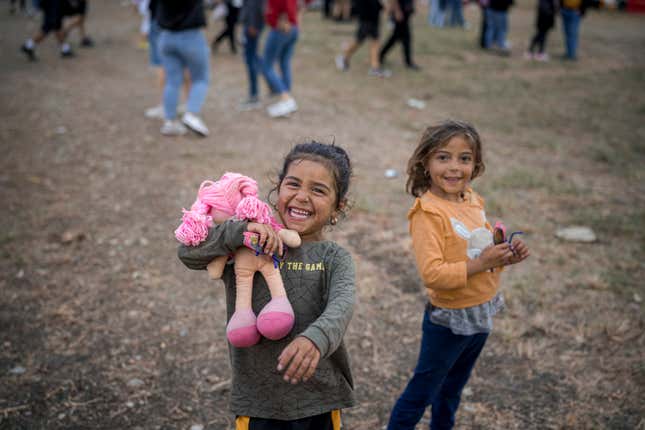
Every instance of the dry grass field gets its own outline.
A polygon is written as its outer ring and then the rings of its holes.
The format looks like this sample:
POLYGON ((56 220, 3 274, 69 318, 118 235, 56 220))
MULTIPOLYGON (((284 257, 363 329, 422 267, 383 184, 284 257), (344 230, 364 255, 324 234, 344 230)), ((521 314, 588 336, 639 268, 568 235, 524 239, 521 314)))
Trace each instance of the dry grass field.
MULTIPOLYGON (((173 231, 200 182, 232 169, 257 177, 267 192, 282 157, 293 144, 309 139, 337 142, 349 151, 355 166, 351 214, 328 234, 353 252, 357 266, 358 304, 345 340, 352 355, 358 406, 345 412, 344 423, 347 430, 381 430, 416 361, 425 296, 412 259, 405 215, 412 201, 404 192, 405 176, 385 178, 386 168, 402 172, 424 126, 448 117, 470 120, 483 135, 487 171, 473 185, 487 200, 488 216, 524 232, 533 257, 505 272, 502 286, 507 302, 464 394, 457 429, 645 429, 645 185, 645 17, 592 9, 581 25, 580 62, 531 63, 521 57, 533 29, 534 5, 523 0, 511 11, 511 58, 481 52, 476 45, 480 11, 470 5, 465 11, 471 30, 433 29, 425 25, 426 6, 420 4, 414 22, 415 53, 422 72, 406 72, 397 48, 388 57, 394 76, 386 80, 367 78, 367 48, 360 50, 347 74, 336 71, 332 58, 353 35, 355 26, 321 21, 319 12, 305 12, 294 64, 294 93, 301 109, 289 119, 274 121, 262 111, 239 113, 234 109, 247 90, 242 58, 230 55, 223 44, 212 60, 212 85, 204 112, 212 137, 161 138, 157 122, 144 120, 142 112, 160 100, 144 51, 136 49, 138 17, 118 0, 92 0, 89 28, 98 45, 70 60, 59 59, 52 39, 39 48, 40 62, 29 64, 17 49, 25 36, 35 30, 39 22, 0 10, 0 200, 0 429, 187 429, 198 423, 208 429, 231 429, 232 418, 227 407, 230 374, 225 336, 224 297, 221 285, 183 267, 176 257, 173 231), (591 244, 566 242, 554 237, 557 228, 580 224, 594 229, 599 240, 591 244), (426 101, 425 109, 412 109, 405 103, 410 97, 426 101)), ((564 51, 560 25, 551 33, 548 48, 555 58, 564 51)))

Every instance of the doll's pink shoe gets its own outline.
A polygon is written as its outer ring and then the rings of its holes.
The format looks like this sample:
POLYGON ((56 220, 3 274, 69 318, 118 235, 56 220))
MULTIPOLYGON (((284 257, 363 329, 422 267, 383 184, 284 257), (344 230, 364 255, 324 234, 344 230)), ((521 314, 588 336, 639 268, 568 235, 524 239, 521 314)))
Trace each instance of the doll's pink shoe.
POLYGON ((256 326, 256 317, 252 310, 253 309, 243 309, 235 312, 231 318, 227 326, 227 338, 232 345, 239 348, 249 347, 258 343, 260 339, 260 334, 256 326))
POLYGON ((260 333, 265 337, 272 340, 277 340, 283 338, 292 330, 294 323, 294 313, 291 304, 285 295, 271 300, 262 310, 258 316, 257 321, 257 327, 260 333))

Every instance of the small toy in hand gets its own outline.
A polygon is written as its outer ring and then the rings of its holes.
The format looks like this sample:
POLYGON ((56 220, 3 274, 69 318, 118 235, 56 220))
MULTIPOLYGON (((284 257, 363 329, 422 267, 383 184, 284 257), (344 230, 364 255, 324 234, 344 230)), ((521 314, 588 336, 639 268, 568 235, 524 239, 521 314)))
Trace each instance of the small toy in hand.
POLYGON ((493 238, 494 244, 496 245, 500 244, 504 242, 509 242, 510 248, 515 256, 515 250, 513 249, 512 242, 515 235, 520 235, 524 232, 520 231, 513 232, 507 240, 506 237, 506 228, 502 222, 497 221, 494 227, 493 238))
MULTIPOLYGON (((286 294, 278 266, 279 261, 277 257, 265 255, 259 245, 258 234, 250 232, 244 232, 244 246, 234 251, 236 286, 236 302, 235 311, 227 326, 227 338, 232 345, 238 347, 249 347, 260 341, 260 335, 273 340, 281 339, 292 330, 294 322, 294 313, 286 294), (263 275, 271 294, 271 299, 256 317, 252 307, 252 291, 254 273, 259 271, 263 275)), ((271 209, 268 204, 258 199, 258 189, 256 181, 244 175, 229 172, 224 174, 217 182, 204 181, 199 188, 197 199, 193 204, 190 211, 183 210, 182 224, 175 231, 176 238, 186 246, 195 246, 204 241, 214 223, 219 224, 231 218, 269 225, 276 231, 284 244, 290 247, 300 247, 301 239, 297 232, 286 229, 273 218, 271 209)), ((214 279, 220 279, 229 256, 222 256, 214 259, 208 266, 209 275, 214 279)))

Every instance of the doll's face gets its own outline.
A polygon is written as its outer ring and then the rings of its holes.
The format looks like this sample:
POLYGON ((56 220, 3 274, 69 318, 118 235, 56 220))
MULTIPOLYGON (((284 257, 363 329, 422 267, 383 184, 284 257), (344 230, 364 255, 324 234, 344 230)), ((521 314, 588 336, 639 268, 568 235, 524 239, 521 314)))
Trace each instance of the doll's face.
POLYGON ((210 212, 210 216, 214 219, 213 220, 216 224, 220 224, 222 223, 231 217, 231 214, 223 212, 214 208, 212 208, 210 212))

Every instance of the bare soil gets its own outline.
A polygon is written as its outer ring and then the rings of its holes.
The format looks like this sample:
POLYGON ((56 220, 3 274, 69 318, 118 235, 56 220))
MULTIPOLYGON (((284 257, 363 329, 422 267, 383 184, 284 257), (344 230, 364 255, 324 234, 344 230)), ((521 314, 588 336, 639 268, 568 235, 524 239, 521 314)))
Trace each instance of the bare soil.
MULTIPOLYGON (((143 119, 143 111, 161 100, 144 51, 137 49, 137 16, 123 1, 92 1, 88 28, 96 43, 95 49, 78 49, 76 59, 60 60, 53 39, 37 49, 41 60, 30 64, 17 49, 24 38, 38 27, 37 21, 0 10, 0 146, 0 253, 0 429, 186 429, 197 423, 208 429, 230 429, 233 419, 227 408, 230 373, 225 335, 225 305, 221 285, 180 265, 172 232, 201 181, 232 169, 258 178, 267 193, 282 157, 292 145, 306 139, 333 140, 348 149, 355 164, 351 214, 328 234, 352 251, 357 264, 358 305, 345 341, 352 355, 358 406, 344 412, 345 429, 379 430, 415 366, 425 297, 411 255, 405 215, 412 201, 404 192, 405 164, 424 127, 442 118, 457 117, 472 121, 484 136, 486 173, 473 184, 487 199, 488 215, 524 232, 533 254, 527 263, 510 268, 502 279, 508 307, 500 317, 463 396, 457 422, 458 429, 645 429, 645 351, 644 347, 645 249, 645 94, 644 17, 592 9, 582 23, 580 62, 535 64, 521 58, 534 26, 534 5, 521 0, 511 13, 512 57, 504 58, 476 49, 479 13, 473 5, 465 10, 472 30, 432 29, 425 25, 426 6, 419 5, 414 24, 415 53, 422 72, 406 72, 396 48, 387 60, 395 75, 387 80, 367 78, 367 48, 360 50, 347 73, 336 72, 332 58, 354 33, 355 26, 321 21, 319 12, 306 12, 294 62, 294 93, 301 109, 289 119, 274 121, 261 110, 239 114, 235 108, 247 91, 242 58, 230 55, 223 44, 212 60, 212 84, 204 113, 212 137, 161 138, 158 122, 143 119), (568 224, 593 227, 599 241, 590 245, 556 239, 555 230, 568 224), (405 105, 410 97, 427 102, 420 111, 405 105), (394 168, 402 175, 388 180, 383 171, 394 168)), ((549 51, 556 57, 563 49, 560 26, 550 34, 549 51)), ((209 37, 220 27, 210 24, 209 37)))

